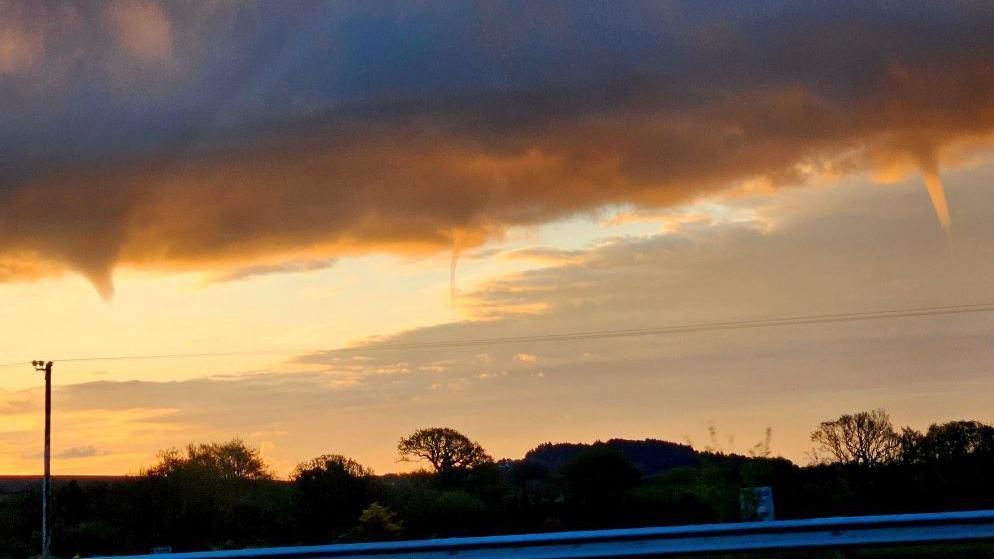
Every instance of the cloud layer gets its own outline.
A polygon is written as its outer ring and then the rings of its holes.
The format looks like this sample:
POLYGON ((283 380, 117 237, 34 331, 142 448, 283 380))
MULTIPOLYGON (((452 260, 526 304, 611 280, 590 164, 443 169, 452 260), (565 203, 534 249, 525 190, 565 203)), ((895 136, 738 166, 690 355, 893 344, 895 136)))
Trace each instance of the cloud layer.
POLYGON ((376 251, 414 254, 480 244, 514 226, 541 223, 612 204, 664 207, 733 189, 800 184, 811 177, 869 172, 886 181, 922 172, 942 224, 950 220, 939 177, 940 164, 956 163, 988 145, 994 126, 994 15, 981 4, 766 4, 749 7, 655 4, 366 6, 339 4, 100 4, 54 9, 4 3, 0 37, 0 68, 6 84, 0 100, 13 109, 0 117, 0 280, 25 279, 71 270, 87 275, 106 297, 112 292, 111 272, 118 265, 155 269, 280 270, 285 263, 376 251))
MULTIPOLYGON (((990 406, 993 314, 983 313, 564 342, 388 350, 383 345, 562 333, 985 302, 994 290, 994 194, 990 189, 994 165, 951 174, 950 200, 959 208, 956 243, 952 247, 935 231, 925 192, 909 182, 890 188, 871 188, 866 184, 791 189, 776 197, 738 197, 719 209, 704 205, 677 209, 720 217, 686 222, 651 237, 624 237, 548 260, 549 265, 467 286, 460 300, 469 319, 386 336, 348 353, 316 353, 258 372, 156 382, 142 361, 128 362, 127 379, 76 383, 69 381, 95 364, 63 363, 55 396, 59 417, 54 450, 92 446, 98 454, 61 465, 61 473, 121 473, 149 463, 158 449, 192 441, 244 437, 254 445, 275 444, 271 456, 285 473, 298 461, 327 452, 344 452, 383 472, 397 471, 396 439, 424 425, 450 425, 473 435, 496 456, 518 457, 539 441, 588 441, 615 436, 706 440, 709 421, 739 442, 732 450, 745 451, 772 426, 774 451, 803 462, 810 431, 818 422, 851 411, 885 406, 899 423, 922 428, 930 422, 967 418, 994 421, 990 406)), ((0 469, 32 472, 39 462, 23 457, 40 452, 43 391, 0 392, 0 469)), ((174 361, 175 370, 211 372, 224 364, 174 361)), ((565 254, 537 248, 510 252, 511 258, 565 254)))

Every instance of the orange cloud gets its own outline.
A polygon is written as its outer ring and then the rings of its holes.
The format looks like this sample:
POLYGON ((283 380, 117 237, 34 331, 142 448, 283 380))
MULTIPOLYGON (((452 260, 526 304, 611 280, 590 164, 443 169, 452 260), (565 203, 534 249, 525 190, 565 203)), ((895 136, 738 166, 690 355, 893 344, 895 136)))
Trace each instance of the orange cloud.
POLYGON ((132 0, 127 2, 118 2, 106 4, 106 13, 117 40, 125 52, 137 60, 148 63, 155 63, 171 60, 173 53, 173 35, 171 22, 158 4, 151 2, 132 0))
POLYGON ((0 31, 0 74, 11 74, 32 67, 39 56, 42 46, 38 36, 12 26, 1 26, 0 31))
MULTIPOLYGON (((178 141, 147 149, 109 151, 109 156, 62 157, 40 164, 20 164, 0 180, 0 258, 33 253, 87 276, 106 298, 112 293, 112 272, 118 266, 163 270, 200 269, 224 275, 238 269, 322 260, 374 251, 413 254, 468 249, 503 235, 509 227, 537 224, 623 202, 642 209, 661 208, 719 194, 737 186, 761 183, 774 190, 816 176, 870 172, 892 177, 912 171, 923 173, 940 219, 946 227, 950 218, 937 176, 944 149, 951 145, 984 145, 994 127, 994 45, 903 52, 892 57, 876 48, 891 36, 882 32, 857 45, 878 71, 861 73, 834 69, 830 58, 819 58, 824 86, 792 75, 799 58, 783 45, 769 45, 767 65, 784 65, 781 77, 762 64, 724 84, 703 70, 689 70, 678 80, 636 73, 568 86, 537 85, 523 89, 361 101, 292 122, 278 118, 265 125, 194 128, 178 141)), ((121 8, 122 43, 152 56, 169 55, 171 26, 157 6, 121 8)), ((7 273, 7 279, 36 277, 38 273, 7 273)))

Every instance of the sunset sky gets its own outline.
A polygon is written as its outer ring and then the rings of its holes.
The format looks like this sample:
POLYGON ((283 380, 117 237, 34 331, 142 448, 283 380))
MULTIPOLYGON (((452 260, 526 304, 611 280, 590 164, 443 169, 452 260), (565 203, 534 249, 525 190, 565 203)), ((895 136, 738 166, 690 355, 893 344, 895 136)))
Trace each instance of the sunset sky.
POLYGON ((511 337, 994 302, 994 10, 985 2, 624 3, 606 2, 83 2, 66 5, 0 0, 0 366, 0 390, 0 474, 37 473, 41 468, 43 379, 27 365, 33 358, 55 359, 54 474, 135 473, 161 449, 197 441, 244 438, 283 475, 302 460, 330 451, 354 457, 381 473, 413 468, 396 460, 396 440, 420 426, 451 426, 469 434, 497 457, 517 458, 540 442, 652 437, 745 453, 771 427, 773 452, 806 463, 811 429, 838 414, 883 406, 901 426, 964 418, 994 421, 994 312, 623 338, 383 350, 384 344, 511 337), (68 361, 72 358, 217 353, 208 357, 68 361))

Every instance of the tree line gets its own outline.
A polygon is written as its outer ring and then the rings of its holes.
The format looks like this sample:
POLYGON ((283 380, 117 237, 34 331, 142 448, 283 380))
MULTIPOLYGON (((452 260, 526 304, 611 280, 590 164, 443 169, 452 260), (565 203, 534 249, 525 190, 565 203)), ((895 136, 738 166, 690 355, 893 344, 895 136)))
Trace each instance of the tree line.
MULTIPOLYGON (((429 469, 414 473, 379 475, 354 459, 336 454, 321 455, 298 465, 287 480, 279 480, 257 451, 238 440, 196 444, 160 452, 155 463, 139 474, 102 482, 69 481, 57 485, 53 495, 54 552, 58 557, 147 553, 154 547, 169 547, 176 551, 653 525, 734 521, 741 519, 739 492, 746 487, 772 486, 778 518, 945 510, 994 507, 994 427, 977 421, 956 421, 932 425, 924 432, 894 426, 884 410, 871 410, 822 422, 811 435, 813 463, 801 466, 770 454, 768 440, 747 455, 695 449, 670 442, 613 440, 589 445, 541 444, 520 460, 494 460, 479 443, 451 428, 422 428, 398 441, 398 458, 425 463, 429 469)), ((41 492, 35 488, 0 494, 0 556, 20 559, 37 554, 41 492)))

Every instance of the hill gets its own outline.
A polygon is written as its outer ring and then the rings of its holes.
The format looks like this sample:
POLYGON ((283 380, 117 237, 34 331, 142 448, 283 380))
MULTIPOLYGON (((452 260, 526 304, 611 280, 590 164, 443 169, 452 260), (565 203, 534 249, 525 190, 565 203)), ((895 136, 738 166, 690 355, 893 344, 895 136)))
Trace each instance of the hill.
POLYGON ((585 450, 606 447, 621 453, 647 477, 678 467, 697 465, 699 455, 691 446, 655 439, 634 440, 622 439, 611 439, 605 442, 599 441, 592 444, 578 443, 544 443, 526 453, 523 461, 539 464, 551 470, 556 470, 585 450))

